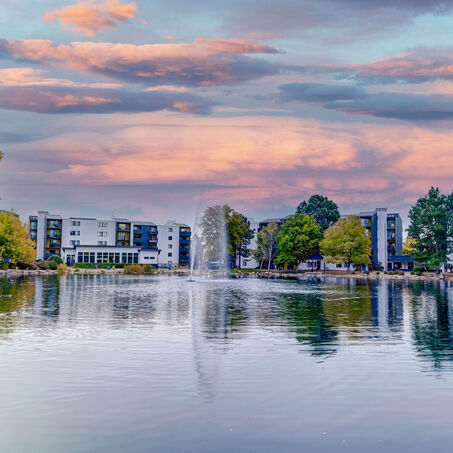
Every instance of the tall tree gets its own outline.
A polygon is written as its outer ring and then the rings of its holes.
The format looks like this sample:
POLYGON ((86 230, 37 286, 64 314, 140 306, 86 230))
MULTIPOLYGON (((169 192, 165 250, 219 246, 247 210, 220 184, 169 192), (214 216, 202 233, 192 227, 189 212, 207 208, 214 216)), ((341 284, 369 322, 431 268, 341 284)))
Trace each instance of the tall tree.
POLYGON ((416 243, 414 254, 416 261, 425 265, 430 268, 437 268, 447 260, 450 245, 449 241, 450 219, 451 218, 449 197, 442 194, 438 188, 431 187, 427 195, 418 199, 409 212, 410 225, 407 231, 410 236, 415 239, 416 243))
POLYGON ((279 227, 276 223, 272 222, 265 227, 257 233, 257 248, 253 252, 254 257, 260 264, 260 270, 264 262, 267 261, 267 269, 270 270, 271 263, 273 259, 277 256, 277 240, 279 229, 279 227))
POLYGON ((285 223, 280 229, 277 239, 278 255, 275 261, 277 265, 296 266, 310 257, 317 251, 322 236, 320 228, 314 218, 305 214, 297 213, 293 216, 290 216, 285 223))
POLYGON ((201 232, 201 242, 204 253, 204 259, 215 260, 225 260, 227 252, 226 247, 228 246, 227 241, 227 218, 233 210, 229 205, 216 205, 206 208, 200 222, 201 232))
POLYGON ((204 252, 204 258, 208 259, 225 260, 228 255, 233 257, 234 261, 238 260, 239 268, 241 265, 241 259, 250 255, 250 243, 254 236, 254 230, 250 228, 250 223, 247 217, 231 208, 229 205, 217 205, 206 208, 200 223, 201 229, 201 241, 204 252))
POLYGON ((371 252, 371 242, 364 228, 361 223, 360 218, 356 216, 350 216, 346 219, 342 219, 338 221, 332 226, 325 231, 324 238, 321 242, 321 251, 324 257, 324 261, 339 264, 346 264, 349 271, 352 264, 356 266, 370 264, 369 256, 371 252))
POLYGON ((312 196, 308 199, 310 200, 301 202, 297 208, 296 213, 303 213, 312 216, 316 221, 323 232, 340 219, 340 215, 338 207, 336 203, 321 195, 317 194, 312 196))
POLYGON ((403 244, 401 253, 405 256, 413 256, 415 252, 417 244, 417 240, 409 236, 408 236, 406 240, 403 244))
POLYGON ((236 211, 232 210, 227 217, 226 220, 228 236, 228 243, 230 255, 234 257, 234 261, 238 263, 238 267, 241 268, 241 259, 250 256, 251 252, 250 247, 250 243, 254 236, 254 230, 250 228, 250 221, 242 214, 236 211))
POLYGON ((21 223, 18 216, 11 212, 0 212, 0 259, 4 259, 8 260, 19 259, 29 263, 36 258, 36 251, 34 247, 34 242, 29 238, 27 229, 25 225, 21 223))

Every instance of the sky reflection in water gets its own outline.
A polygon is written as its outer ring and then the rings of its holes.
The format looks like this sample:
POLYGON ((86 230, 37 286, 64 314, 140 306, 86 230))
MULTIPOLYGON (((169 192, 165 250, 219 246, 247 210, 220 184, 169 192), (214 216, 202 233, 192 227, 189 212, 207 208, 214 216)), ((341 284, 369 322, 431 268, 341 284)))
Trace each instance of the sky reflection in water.
POLYGON ((7 452, 80 452, 91 451, 130 452, 331 451, 425 451, 433 448, 438 452, 449 451, 453 436, 451 432, 453 332, 453 285, 445 284, 335 280, 272 281, 262 280, 232 280, 228 282, 189 283, 184 279, 103 275, 1 280, 0 317, 0 407, 0 450, 7 452))

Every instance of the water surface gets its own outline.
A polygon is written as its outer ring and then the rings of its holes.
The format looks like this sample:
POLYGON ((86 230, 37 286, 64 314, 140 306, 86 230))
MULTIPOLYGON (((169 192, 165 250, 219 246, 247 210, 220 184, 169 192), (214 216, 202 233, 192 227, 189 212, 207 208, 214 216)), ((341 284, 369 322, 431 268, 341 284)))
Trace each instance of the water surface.
POLYGON ((188 283, 185 278, 110 275, 42 277, 0 281, 0 452, 328 452, 337 451, 360 452, 450 452, 453 439, 451 424, 453 405, 453 286, 446 283, 368 282, 343 279, 287 281, 243 279, 218 282, 188 283))

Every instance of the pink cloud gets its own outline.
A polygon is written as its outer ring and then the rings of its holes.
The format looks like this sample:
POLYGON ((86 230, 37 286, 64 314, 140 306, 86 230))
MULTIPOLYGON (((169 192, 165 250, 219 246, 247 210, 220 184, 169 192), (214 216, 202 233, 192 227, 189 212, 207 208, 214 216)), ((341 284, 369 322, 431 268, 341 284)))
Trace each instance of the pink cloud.
POLYGON ((42 19, 46 22, 59 22, 73 32, 89 36, 93 36, 109 27, 114 27, 119 23, 124 23, 135 16, 137 9, 135 2, 123 4, 118 0, 107 0, 99 3, 95 3, 90 0, 85 1, 81 0, 74 5, 70 5, 58 10, 51 12, 47 12, 42 19))
POLYGON ((112 120, 114 125, 110 133, 72 133, 34 143, 24 155, 39 153, 45 178, 46 162, 51 161, 59 164, 53 173, 57 185, 73 181, 90 186, 103 185, 122 186, 147 185, 164 188, 179 186, 198 188, 205 187, 202 195, 212 200, 229 200, 244 206, 272 207, 277 201, 286 205, 296 204, 304 194, 316 192, 324 193, 341 203, 382 203, 392 200, 412 199, 434 183, 450 191, 453 175, 451 149, 452 133, 441 131, 431 131, 411 126, 351 125, 346 132, 341 125, 289 118, 256 117, 195 119, 191 117, 176 117, 172 114, 154 114, 136 117, 135 124, 118 128, 122 117, 112 120), (430 149, 430 160, 426 160, 426 149, 430 149))
POLYGON ((47 40, 26 40, 20 41, 0 40, 0 56, 54 66, 68 67, 81 72, 96 74, 112 79, 128 82, 137 82, 150 85, 163 85, 204 86, 232 84, 264 76, 278 73, 280 69, 274 64, 244 54, 274 53, 278 51, 255 40, 241 39, 211 39, 199 38, 191 43, 176 43, 143 45, 84 42, 77 42, 59 45, 47 40))

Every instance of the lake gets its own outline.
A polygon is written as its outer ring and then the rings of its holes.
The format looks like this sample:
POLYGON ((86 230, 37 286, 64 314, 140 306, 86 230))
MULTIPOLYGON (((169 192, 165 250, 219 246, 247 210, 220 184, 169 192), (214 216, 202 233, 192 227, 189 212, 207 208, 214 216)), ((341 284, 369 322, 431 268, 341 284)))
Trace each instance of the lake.
POLYGON ((386 281, 375 282, 343 279, 298 280, 237 279, 188 283, 185 278, 112 275, 73 275, 0 280, 0 452, 13 452, 307 452, 451 452, 453 441, 453 283, 386 281))

